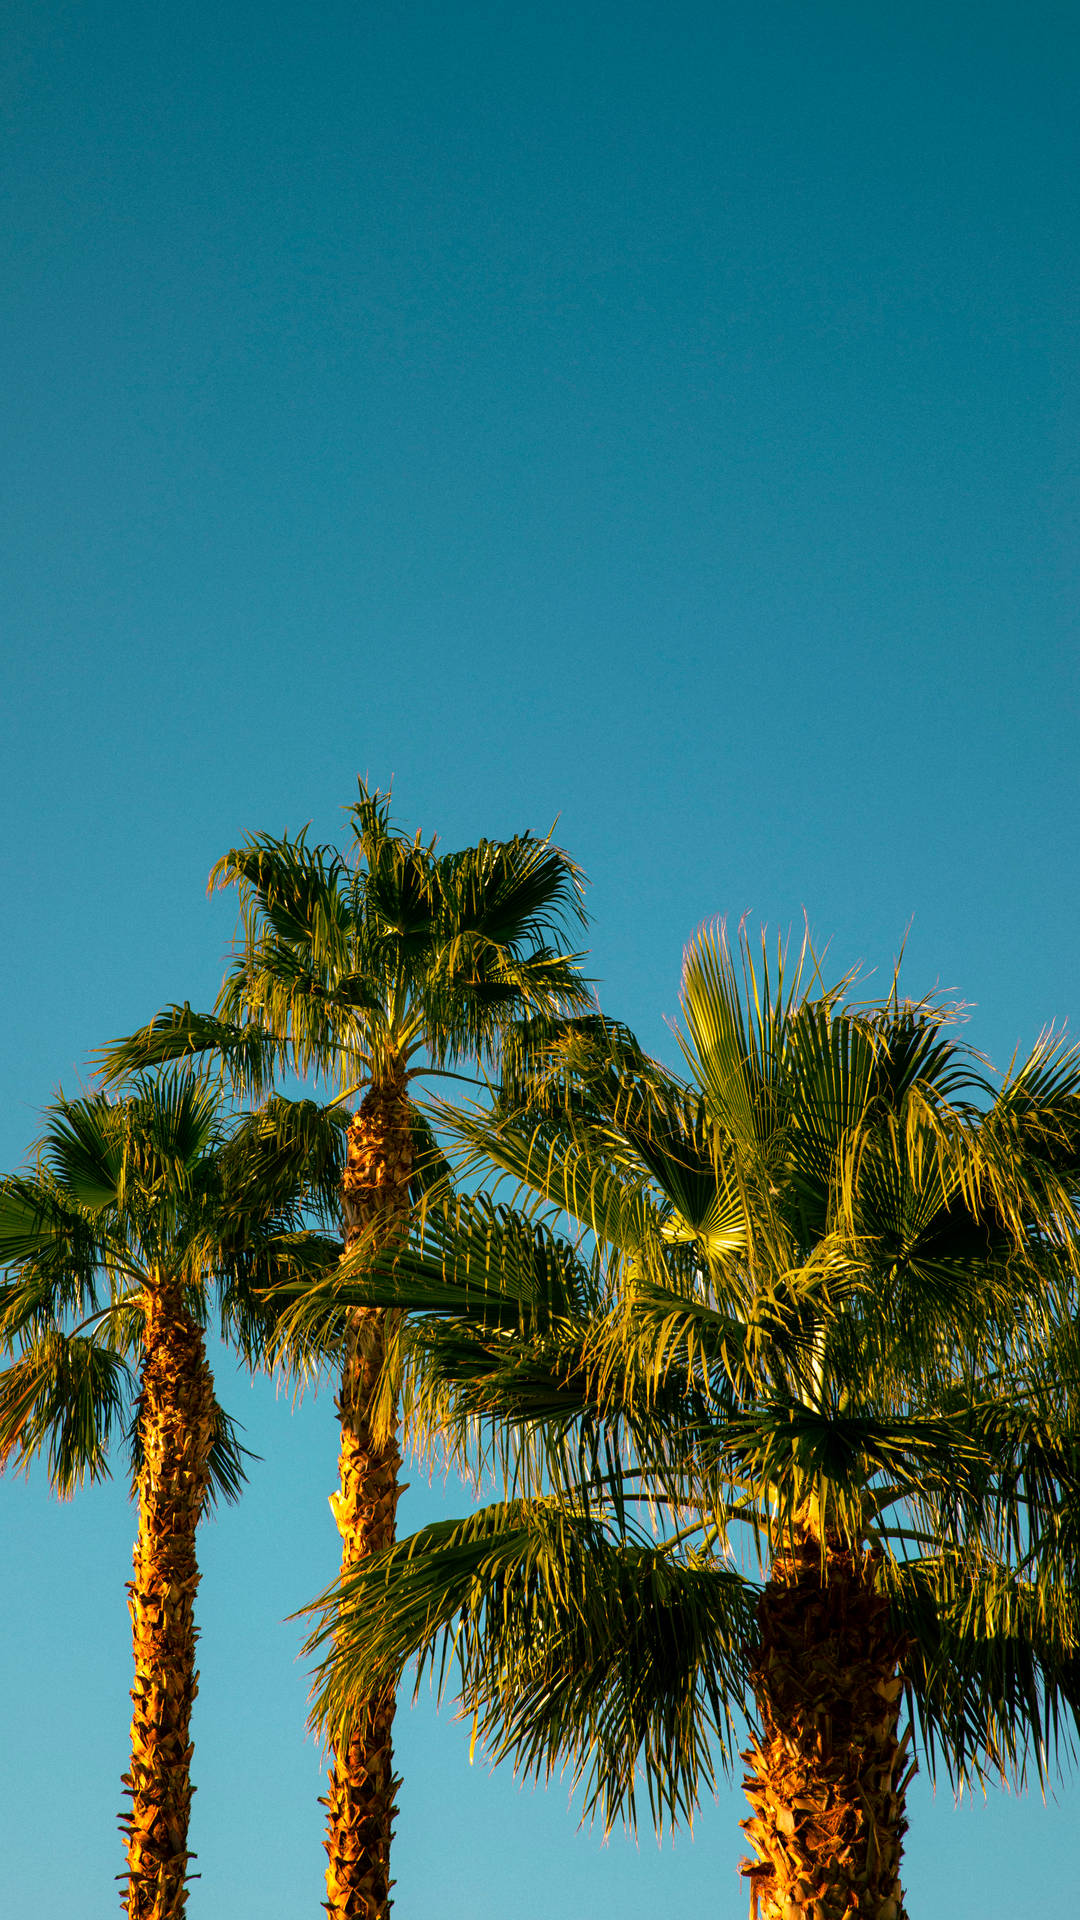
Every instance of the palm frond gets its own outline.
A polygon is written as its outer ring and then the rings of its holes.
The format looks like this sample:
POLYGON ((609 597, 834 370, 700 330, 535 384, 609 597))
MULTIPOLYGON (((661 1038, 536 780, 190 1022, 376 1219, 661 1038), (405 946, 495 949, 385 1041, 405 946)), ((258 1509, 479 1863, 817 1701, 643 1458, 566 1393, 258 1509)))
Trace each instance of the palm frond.
POLYGON ((701 1789, 713 1784, 716 1758, 726 1767, 734 1760, 733 1715, 744 1689, 743 1650, 750 1634, 755 1594, 739 1576, 699 1555, 673 1552, 645 1540, 613 1537, 591 1514, 575 1514, 553 1500, 492 1506, 462 1522, 439 1523, 366 1563, 318 1602, 323 1617, 308 1650, 330 1649, 319 1668, 313 1719, 342 1736, 362 1721, 371 1691, 394 1681, 412 1656, 444 1686, 453 1668, 462 1714, 472 1717, 497 1759, 509 1755, 524 1773, 548 1773, 568 1763, 588 1814, 634 1823, 639 1773, 657 1823, 690 1819, 701 1789))
POLYGON ((494 1169, 512 1179, 519 1207, 534 1195, 554 1217, 565 1216, 614 1249, 626 1254, 637 1252, 651 1239, 659 1239, 665 1222, 645 1169, 628 1161, 621 1166, 596 1138, 572 1129, 557 1129, 545 1121, 531 1124, 527 1116, 497 1123, 481 1112, 455 1108, 436 1102, 435 1108, 444 1132, 465 1151, 458 1167, 459 1178, 494 1169))
POLYGON ((95 1057, 100 1063, 100 1075, 107 1086, 131 1080, 132 1076, 172 1063, 195 1059, 217 1064, 238 1084, 260 1099, 270 1086, 274 1073, 282 1063, 281 1044, 257 1021, 234 1022, 194 1011, 188 1003, 166 1007, 144 1027, 97 1050, 95 1057))
POLYGON ((645 1053, 629 1028, 598 1011, 571 1015, 536 1014, 516 1020, 503 1033, 500 1054, 500 1080, 496 1091, 494 1112, 502 1119, 524 1112, 593 1123, 612 1117, 611 1089, 618 1090, 629 1081, 638 1084, 656 1074, 667 1085, 671 1076, 645 1053))
POLYGON ((502 842, 482 841, 467 849, 440 857, 437 869, 445 929, 453 938, 477 934, 496 947, 521 952, 560 932, 568 914, 584 925, 584 875, 566 853, 550 840, 527 833, 502 842))
POLYGON ((44 1452, 50 1480, 60 1497, 67 1497, 88 1478, 93 1481, 108 1477, 107 1448, 132 1388, 131 1372, 122 1357, 97 1338, 43 1331, 27 1343, 20 1357, 0 1372, 0 1466, 13 1462, 23 1468, 44 1452))
POLYGON ((1068 1747, 1080 1714, 1080 1641, 1077 1634, 1075 1593, 1021 1578, 1002 1564, 981 1564, 968 1553, 952 1552, 884 1566, 881 1575, 895 1620, 909 1641, 904 1665, 910 1709, 932 1776, 941 1766, 956 1787, 988 1777, 1023 1779, 1029 1763, 1043 1781, 1048 1767, 1068 1747))
POLYGON ((339 1105, 323 1106, 311 1100, 294 1100, 275 1094, 235 1125, 220 1157, 222 1202, 234 1208, 241 1222, 252 1220, 251 1199, 257 1195, 266 1215, 275 1214, 295 1219, 302 1208, 310 1208, 323 1222, 337 1224, 340 1214, 340 1188, 349 1116, 339 1105))
POLYGON ((110 1250, 99 1219, 92 1218, 47 1173, 34 1176, 15 1176, 0 1183, 0 1264, 12 1270, 16 1277, 0 1289, 0 1338, 6 1339, 27 1325, 68 1312, 95 1312, 99 1302, 98 1278, 110 1250))

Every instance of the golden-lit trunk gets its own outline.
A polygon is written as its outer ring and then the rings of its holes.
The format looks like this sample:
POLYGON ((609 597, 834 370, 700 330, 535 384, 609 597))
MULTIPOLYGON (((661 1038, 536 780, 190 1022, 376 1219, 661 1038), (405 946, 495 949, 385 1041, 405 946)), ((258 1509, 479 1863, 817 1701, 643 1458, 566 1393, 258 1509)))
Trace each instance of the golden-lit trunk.
POLYGON ((139 1525, 129 1592, 135 1669, 130 1770, 123 1782, 132 1806, 120 1819, 127 1836, 126 1910, 130 1920, 177 1920, 185 1913, 191 1785, 190 1718, 197 1687, 194 1604, 199 1577, 195 1535, 205 1502, 216 1419, 212 1377, 206 1360, 202 1333, 184 1309, 180 1286, 164 1281, 148 1297, 145 1310, 142 1381, 138 1417, 142 1462, 138 1478, 139 1525))
POLYGON ((906 1740, 898 1739, 903 1645, 891 1626, 887 1602, 873 1588, 873 1556, 848 1552, 805 1535, 778 1552, 759 1606, 759 1638, 752 1669, 758 1724, 754 1740, 743 1757, 749 1767, 744 1786, 754 1814, 742 1825, 758 1858, 741 1866, 751 1885, 750 1920, 906 1920, 900 1877, 906 1787, 914 1768, 906 1766, 906 1740))
MULTIPOLYGON (((392 1733, 395 1698, 392 1689, 371 1698, 365 1720, 347 1746, 333 1750, 327 1799, 327 1913, 331 1920, 385 1920, 390 1908, 390 1849, 398 1783, 393 1770, 392 1733)), ((340 1486, 330 1502, 342 1540, 342 1572, 394 1542, 401 1456, 394 1431, 378 1434, 373 1429, 373 1404, 384 1356, 388 1316, 380 1309, 358 1309, 354 1316, 352 1353, 345 1368, 337 1404, 341 1426, 340 1486)), ((361 1234, 374 1232, 374 1245, 389 1247, 405 1228, 412 1163, 411 1115, 403 1078, 370 1088, 349 1130, 343 1189, 346 1246, 353 1244, 361 1234)))

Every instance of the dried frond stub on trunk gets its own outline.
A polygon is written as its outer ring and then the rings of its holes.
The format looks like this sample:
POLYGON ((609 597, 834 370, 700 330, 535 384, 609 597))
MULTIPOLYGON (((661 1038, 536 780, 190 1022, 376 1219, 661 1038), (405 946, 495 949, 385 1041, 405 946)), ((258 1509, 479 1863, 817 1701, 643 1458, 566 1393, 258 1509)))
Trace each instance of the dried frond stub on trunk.
POLYGON ((123 1783, 131 1805, 120 1821, 127 1837, 126 1910, 130 1920, 183 1920, 190 1855, 187 1844, 192 1795, 190 1722, 197 1686, 194 1604, 199 1581, 195 1536, 209 1484, 209 1461, 217 1426, 217 1410, 201 1332, 183 1308, 179 1286, 163 1285, 146 1307, 142 1390, 138 1415, 142 1455, 139 1483, 139 1524, 129 1596, 135 1666, 130 1770, 123 1783))
POLYGON ((751 1888, 752 1920, 906 1920, 900 1880, 904 1817, 906 1740, 898 1736, 903 1647, 891 1625, 887 1601, 875 1591, 872 1557, 806 1538, 779 1552, 759 1608, 759 1641, 751 1671, 759 1720, 744 1786, 754 1813, 741 1824, 758 1858, 742 1863, 751 1888))
MULTIPOLYGON (((386 1920, 391 1905, 390 1852, 399 1781, 394 1774, 392 1740, 395 1699, 392 1689, 371 1700, 361 1725, 344 1747, 335 1749, 328 1780, 326 1849, 328 1857, 326 1911, 331 1920, 386 1920)), ((341 1435, 338 1489, 329 1500, 342 1541, 342 1573, 349 1571, 363 1558, 393 1544, 400 1487, 400 1452, 393 1427, 377 1417, 376 1403, 385 1356, 388 1317, 384 1309, 354 1309, 352 1350, 345 1363, 338 1400, 341 1435)), ((381 1249, 393 1245, 405 1224, 412 1163, 412 1126, 404 1080, 370 1088, 349 1131, 342 1197, 348 1246, 367 1233, 381 1249)))

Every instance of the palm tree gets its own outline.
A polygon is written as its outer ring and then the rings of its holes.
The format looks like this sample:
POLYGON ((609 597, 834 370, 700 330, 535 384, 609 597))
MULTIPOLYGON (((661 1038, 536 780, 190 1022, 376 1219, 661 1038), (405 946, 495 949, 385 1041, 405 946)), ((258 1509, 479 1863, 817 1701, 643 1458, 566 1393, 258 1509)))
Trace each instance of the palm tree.
MULTIPOLYGON (((239 891, 244 929, 213 1018, 176 1006, 106 1054, 107 1069, 123 1072, 187 1052, 215 1052, 243 1092, 262 1094, 275 1072, 327 1076, 336 1082, 338 1103, 363 1092, 348 1128, 340 1214, 351 1272, 376 1250, 402 1242, 411 1199, 438 1163, 434 1143, 411 1089, 420 1075, 451 1075, 463 1063, 490 1060, 504 1025, 525 1013, 554 1016, 587 1002, 575 956, 553 946, 568 909, 580 913, 581 876, 560 848, 528 834, 440 855, 435 844, 398 834, 391 825, 388 798, 361 783, 358 803, 349 810, 354 840, 348 857, 305 838, 257 836, 223 858, 213 877, 239 891)), ((386 1374, 387 1342, 396 1325, 380 1309, 356 1308, 345 1320, 337 1407, 340 1421, 339 1487, 330 1502, 341 1537, 344 1573, 394 1541, 400 1462, 392 1379, 386 1374)), ((393 1689, 375 1689, 348 1740, 333 1749, 327 1800, 327 1912, 333 1920, 384 1920, 390 1906, 390 1848, 397 1787, 392 1754, 393 1689)))
POLYGON ((440 1522, 369 1561, 323 1598, 316 1719, 344 1737, 370 1687, 391 1684, 411 1657, 458 1674, 462 1708, 496 1752, 536 1769, 570 1759, 589 1808, 633 1818, 639 1767, 658 1821, 688 1815, 718 1761, 733 1765, 737 1715, 746 1714, 750 1909, 757 1920, 903 1920, 900 1860, 915 1741, 957 1779, 1047 1766, 1061 1727, 1080 1712, 1080 1641, 1076 1632, 1077 1194, 1080 1177, 1080 1060, 1047 1039, 995 1089, 930 1004, 864 1006, 744 947, 741 977, 720 933, 705 931, 688 949, 682 996, 685 1081, 645 1059, 625 1032, 594 1020, 524 1034, 518 1083, 495 1112, 456 1121, 470 1155, 517 1183, 515 1208, 469 1198, 428 1213, 412 1244, 336 1295, 395 1307, 411 1316, 410 1416, 426 1439, 506 1474, 506 1498, 460 1522, 440 1522))
POLYGON ((135 1671, 126 1829, 126 1908, 131 1920, 176 1920, 186 1909, 191 1778, 190 1718, 197 1689, 194 1607, 199 1578, 195 1531, 213 1496, 236 1497, 243 1478, 242 1451, 216 1398, 203 1332, 212 1295, 217 1296, 223 1332, 254 1363, 273 1336, 273 1321, 256 1292, 302 1274, 313 1276, 338 1257, 341 1244, 304 1228, 303 1207, 335 1173, 324 1166, 307 1194, 282 1172, 264 1141, 278 1129, 273 1113, 230 1125, 214 1092, 187 1069, 133 1084, 120 1098, 60 1099, 49 1111, 34 1170, 0 1184, 0 1260, 11 1272, 0 1294, 0 1339, 16 1356, 0 1374, 0 1461, 26 1465, 44 1450, 52 1483, 61 1496, 108 1472, 108 1446, 116 1431, 128 1429, 139 1518, 130 1599, 135 1671))

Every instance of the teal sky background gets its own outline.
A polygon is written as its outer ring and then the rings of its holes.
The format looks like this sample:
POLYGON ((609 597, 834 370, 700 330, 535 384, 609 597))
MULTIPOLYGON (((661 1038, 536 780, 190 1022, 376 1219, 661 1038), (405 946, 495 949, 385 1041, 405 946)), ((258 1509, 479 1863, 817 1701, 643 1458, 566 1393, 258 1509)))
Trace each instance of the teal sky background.
MULTIPOLYGON (((216 991, 233 910, 204 894, 210 864, 244 832, 303 825, 333 837, 359 771, 394 789, 400 818, 455 843, 551 824, 591 877, 592 965, 606 1006, 668 1057, 683 941, 713 914, 802 930, 883 984, 908 928, 904 983, 968 1002, 970 1039, 1002 1065, 1047 1022, 1076 1019, 1076 664, 1078 28, 1072 5, 764 0, 743 4, 251 4, 155 9, 124 0, 9 0, 0 37, 3 95, 0 380, 4 1008, 0 1165, 20 1162, 53 1087, 76 1088, 92 1048, 178 997, 206 1005, 216 991)), ((300 1407, 222 1366, 220 1390, 260 1455, 244 1503, 204 1529, 192 1920, 293 1920, 322 1899, 320 1756, 303 1735, 305 1680, 290 1614, 333 1575, 331 1396, 300 1407)), ((39 1478, 0 1483, 2 1685, 0 1912, 43 1920, 112 1916, 128 1717, 130 1509, 122 1482, 58 1507, 39 1478)), ((726 1791, 673 1850, 579 1831, 562 1786, 536 1794, 469 1762, 463 1730, 425 1705, 401 1713, 397 1920, 527 1920, 744 1915, 739 1793, 726 1791)), ((906 1858, 912 1919, 1037 1920, 1076 1879, 1077 1788, 962 1808, 918 1785, 906 1858)), ((402 1521, 414 1525, 451 1499, 415 1470, 402 1521)))

